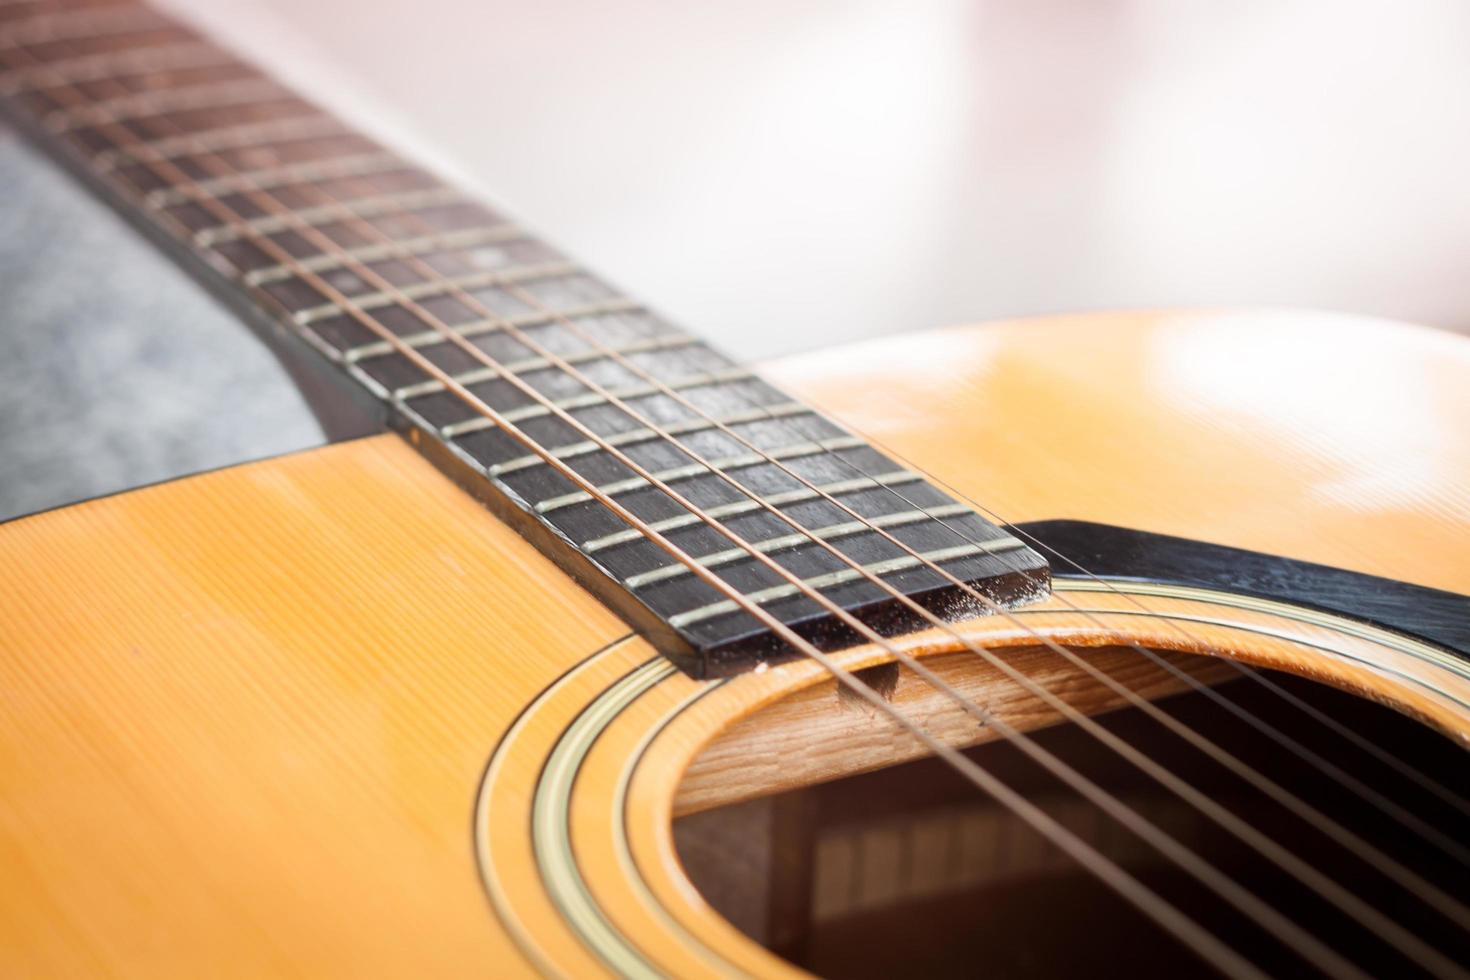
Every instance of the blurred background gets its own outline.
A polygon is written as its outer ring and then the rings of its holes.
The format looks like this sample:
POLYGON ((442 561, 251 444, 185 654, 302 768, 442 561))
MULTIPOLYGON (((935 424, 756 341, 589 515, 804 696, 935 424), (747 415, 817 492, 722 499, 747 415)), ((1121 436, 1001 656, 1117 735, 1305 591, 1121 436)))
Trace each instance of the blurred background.
MULTIPOLYGON (((922 1, 748 0, 738 3, 563 0, 170 0, 165 4, 358 124, 473 187, 634 294, 745 360, 885 334, 1015 315, 1142 306, 1306 306, 1378 315, 1470 329, 1470 11, 1464 0, 1188 3, 1155 0, 922 1)), ((204 393, 231 392, 232 409, 202 420, 185 393, 134 392, 111 440, 80 465, 59 461, 52 440, 0 410, 0 459, 32 461, 0 484, 0 517, 129 484, 127 455, 175 441, 149 479, 306 445, 321 438, 269 358, 219 353, 245 337, 206 341, 188 371, 204 393), (120 472, 76 488, 65 483, 94 475, 110 453, 120 472)), ((57 390, 108 329, 122 334, 95 370, 124 380, 129 356, 153 364, 177 336, 236 334, 226 320, 205 330, 207 300, 132 296, 145 315, 131 323, 100 302, 83 329, 51 307, 26 269, 71 258, 86 208, 14 138, 0 138, 0 179, 22 192, 0 214, 0 289, 12 296, 5 329, 26 366, 9 399, 29 385, 57 390)), ((129 292, 120 227, 92 278, 129 292)), ((78 404, 97 397, 95 382, 74 386, 78 404)))
POLYGON ((186 0, 177 9, 366 122, 401 134, 587 262, 738 355, 762 357, 858 337, 1015 314, 1158 305, 1281 305, 1325 307, 1447 325, 1470 325, 1470 5, 1461 0, 1181 3, 1176 0, 744 0, 738 3, 565 0, 186 0))

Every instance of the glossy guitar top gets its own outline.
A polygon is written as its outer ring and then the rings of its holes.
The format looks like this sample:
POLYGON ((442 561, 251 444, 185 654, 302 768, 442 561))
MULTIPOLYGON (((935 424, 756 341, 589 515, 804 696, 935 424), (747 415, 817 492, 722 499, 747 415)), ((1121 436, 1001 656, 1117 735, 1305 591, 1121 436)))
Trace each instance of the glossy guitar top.
MULTIPOLYGON (((0 524, 0 686, 7 702, 0 734, 0 954, 14 975, 344 975, 778 971, 789 968, 719 919, 683 879, 668 836, 680 774, 701 745, 769 701, 819 680, 810 664, 703 683, 673 671, 596 600, 394 435, 385 435, 190 478, 0 524)), ((808 355, 771 366, 770 377, 1011 523, 1072 518, 1294 558, 1461 595, 1470 588, 1470 342, 1421 328, 1312 313, 1167 313, 1075 317, 950 330, 808 355)), ((1464 737, 1470 720, 1455 704, 1470 697, 1465 664, 1422 642, 1334 615, 1294 618, 1287 607, 1229 608, 1198 593, 1145 597, 1160 621, 1192 609, 1194 642, 1364 686, 1464 737), (1313 647, 1352 651, 1357 667, 1307 661, 1313 647), (1387 680, 1386 666, 1423 683, 1387 680)), ((1109 619, 1103 631, 1050 604, 1027 616, 1036 629, 1081 644, 1107 644, 1121 634, 1160 646, 1190 647, 1145 617, 1109 619)), ((965 627, 989 646, 1015 646, 1025 639, 995 617, 965 627)), ((940 653, 944 644, 918 636, 911 647, 940 653)), ((844 660, 855 667, 876 655, 859 648, 844 660)))

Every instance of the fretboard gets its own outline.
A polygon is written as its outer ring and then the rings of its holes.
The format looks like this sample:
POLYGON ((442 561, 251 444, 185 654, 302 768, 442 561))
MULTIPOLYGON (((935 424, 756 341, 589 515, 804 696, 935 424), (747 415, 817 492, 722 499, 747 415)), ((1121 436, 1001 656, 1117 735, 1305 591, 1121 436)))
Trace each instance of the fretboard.
POLYGON ((138 3, 0 0, 0 96, 23 128, 93 181, 118 207, 206 266, 216 285, 308 345, 379 402, 390 423, 697 676, 726 673, 787 652, 768 629, 690 569, 690 558, 787 625, 829 648, 855 639, 813 596, 818 593, 887 633, 906 628, 911 617, 894 592, 945 613, 974 606, 956 580, 1005 605, 1044 593, 1049 579, 1045 559, 926 480, 597 278, 522 228, 361 134, 180 24, 138 3), (683 562, 615 512, 611 499, 680 550, 683 562), (595 486, 591 493, 558 470, 562 464, 595 486), (776 573, 750 552, 773 559, 787 574, 776 573))

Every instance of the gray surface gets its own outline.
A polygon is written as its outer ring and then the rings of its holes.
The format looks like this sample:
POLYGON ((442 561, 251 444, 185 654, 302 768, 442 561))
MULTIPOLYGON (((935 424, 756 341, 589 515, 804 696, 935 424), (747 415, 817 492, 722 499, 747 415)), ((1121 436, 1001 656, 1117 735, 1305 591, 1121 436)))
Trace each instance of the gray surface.
POLYGON ((275 359, 242 324, 133 230, 12 132, 0 126, 0 387, 0 519, 192 473, 321 444, 321 431, 275 359))

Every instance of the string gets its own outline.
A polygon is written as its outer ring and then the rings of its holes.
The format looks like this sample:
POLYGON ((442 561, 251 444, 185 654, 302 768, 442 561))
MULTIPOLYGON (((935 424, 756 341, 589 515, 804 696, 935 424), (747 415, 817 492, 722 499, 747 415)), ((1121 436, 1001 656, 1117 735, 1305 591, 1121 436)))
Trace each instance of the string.
MULTIPOLYGON (((1158 709, 1104 672, 1026 626, 1006 608, 941 567, 924 561, 923 556, 722 422, 709 415, 677 391, 612 348, 606 346, 572 320, 545 307, 534 294, 520 286, 500 287, 563 325, 605 357, 619 363, 692 412, 894 544, 997 613, 1003 615, 1052 650, 1146 710, 1203 751, 1306 820, 1324 824, 1332 838, 1414 894, 1420 894, 1446 916, 1470 929, 1470 911, 1434 886, 1207 739, 1158 709)), ((1358 899, 1329 878, 1113 735, 993 654, 964 637, 910 597, 899 592, 828 542, 812 535, 782 511, 741 485, 735 484, 746 496, 894 597, 1054 708, 1268 858, 1275 860, 1319 894, 1356 919, 1387 934, 1404 953, 1432 960, 1434 953, 1411 934, 1358 899)), ((551 355, 467 293, 445 280, 414 255, 400 256, 424 274, 449 285, 448 292, 472 306, 543 357, 551 355)), ((627 407, 564 361, 560 365, 618 407, 627 407)), ((863 477, 869 476, 830 449, 822 450, 863 477)), ((708 460, 686 448, 692 458, 718 472, 708 460)), ((923 511, 891 486, 886 488, 911 506, 923 511)), ((663 438, 672 438, 651 422, 648 429, 663 438)), ((947 523, 939 522, 971 543, 977 543, 947 523)), ((939 688, 938 679, 924 672, 924 680, 939 688)), ((953 693, 967 711, 974 704, 953 693)), ((330 193, 313 186, 319 196, 336 200, 330 193)), ((790 424, 771 415, 771 419, 791 431, 790 424)), ((409 211, 399 216, 424 223, 409 211)), ((387 237, 362 224, 387 242, 387 237)), ((495 366, 481 355, 483 364, 495 366)))
MULTIPOLYGON (((488 360, 484 360, 483 355, 480 355, 482 360, 486 363, 487 367, 496 368, 499 367, 488 360)), ((449 332, 447 327, 442 327, 442 325, 436 325, 436 329, 441 329, 441 332, 445 332, 446 336, 450 336, 449 332)), ((344 310, 350 309, 351 305, 350 303, 344 303, 340 304, 344 310)), ((876 577, 869 575, 868 577, 874 581, 881 585, 885 584, 876 579, 876 577)), ((845 559, 845 555, 843 555, 839 552, 837 552, 833 549, 835 554, 836 554, 840 557, 845 559)), ((616 399, 609 398, 610 401, 615 404, 620 404, 616 399)), ((732 541, 738 544, 742 544, 738 540, 732 537, 732 541)), ((854 567, 857 567, 859 571, 866 571, 860 567, 855 565, 854 567)), ((759 558, 762 556, 756 555, 753 552, 753 557, 759 558)), ((321 192, 319 187, 313 189, 321 192)), ((900 596, 901 599, 906 599, 907 597, 900 596)), ((619 356, 621 355, 617 355, 621 361, 623 359, 619 356)), ((392 290, 386 290, 384 291, 392 292, 392 290)), ((797 527, 794 523, 792 527, 797 527)), ((957 633, 955 638, 959 638, 957 633)), ((512 330, 513 333, 518 332, 513 330, 512 330)), ((502 376, 508 376, 506 375, 502 373, 502 376)), ((818 543, 825 544, 824 542, 820 542, 818 543)), ((759 499, 754 497, 753 497, 753 499, 759 499)), ((568 365, 564 367, 570 367, 568 365)), ((798 530, 802 530, 799 527, 798 530)), ((785 516, 783 515, 777 515, 780 516, 785 516)), ((407 297, 402 297, 405 299, 407 297)), ((986 598, 985 596, 981 598, 986 598)), ((981 652, 977 650, 976 652, 981 652)))
MULTIPOLYGON (((981 717, 1038 761, 1079 789, 1176 861, 1187 867, 1229 901, 1301 953, 1326 968, 1341 970, 1349 965, 1286 919, 1266 912, 1273 911, 1141 819, 1026 738, 986 713, 981 717)), ((1230 814, 1130 748, 1124 755, 1184 796, 1226 828, 1290 870, 1339 908, 1383 933, 1407 955, 1423 963, 1434 963, 1435 954, 1411 935, 1230 814)), ((887 587, 886 583, 836 549, 831 549, 833 554, 935 625, 942 628, 1018 681, 1117 750, 1119 741, 1066 704, 961 636, 908 597, 887 587)), ((510 380, 512 376, 480 351, 466 342, 391 283, 353 259, 349 264, 365 282, 376 283, 384 294, 397 299, 445 337, 457 343, 501 377, 510 380)), ((631 413, 627 405, 558 356, 532 340, 511 323, 501 323, 504 331, 590 388, 609 403, 631 413)), ((301 222, 246 175, 235 174, 246 188, 258 205, 285 216, 302 235, 323 251, 336 247, 333 240, 301 222)), ((872 642, 881 642, 877 634, 820 594, 807 590, 807 594, 872 642)), ((970 712, 981 710, 912 659, 898 658, 970 712)), ((344 221, 391 246, 392 240, 343 206, 341 210, 344 221)), ((672 495, 670 488, 619 452, 610 453, 645 479, 672 495)), ((751 555, 801 589, 801 581, 755 550, 747 547, 751 555)), ((494 316, 472 296, 450 283, 449 294, 478 307, 484 316, 494 316)), ((415 256, 403 256, 403 260, 422 274, 433 277, 433 270, 415 256)), ((746 544, 732 533, 723 532, 738 548, 746 544)), ((318 187, 311 187, 319 197, 330 197, 318 187)), ((755 493, 747 494, 754 502, 765 503, 755 493)), ((650 426, 657 434, 669 438, 655 425, 650 426)), ((794 530, 803 531, 795 522, 790 522, 794 530)), ((709 464, 693 453, 697 462, 709 464)), ((592 430, 583 428, 583 434, 592 435, 592 430)), ((766 505, 774 514, 786 516, 766 505)), ((667 394, 671 390, 659 383, 667 394)))
MULTIPOLYGON (((1217 938, 973 762, 934 737, 802 637, 701 566, 649 526, 544 450, 534 441, 382 326, 354 309, 347 299, 303 267, 267 237, 251 234, 254 244, 313 284, 369 330, 486 417, 536 455, 675 558, 691 567, 691 572, 722 593, 799 652, 816 661, 841 684, 903 728, 982 790, 1023 818, 1048 840, 1098 877, 1186 945, 1230 976, 1259 977, 1261 972, 1217 938)), ((229 224, 249 227, 238 213, 214 200, 201 199, 201 205, 229 224)), ((179 186, 192 186, 192 181, 174 165, 146 159, 145 165, 159 174, 161 166, 179 186)), ((122 133, 125 144, 144 143, 111 122, 97 128, 122 133)), ((700 510, 667 489, 667 494, 699 517, 700 510)), ((906 656, 879 638, 876 642, 896 657, 906 656)), ((564 421, 578 428, 576 420, 562 413, 564 421)), ((589 430, 583 430, 595 442, 603 441, 589 430)), ((561 411, 553 404, 546 403, 552 413, 561 411)), ((526 393, 540 400, 533 390, 526 393)))
MULTIPOLYGON (((1435 954, 1412 935, 1313 868, 1113 735, 982 647, 965 638, 938 617, 886 583, 825 540, 806 537, 890 593, 902 603, 1048 703, 1073 722, 1185 799, 1227 830, 1279 864, 1349 915, 1390 935, 1392 942, 1406 953, 1432 960, 1435 954)), ((1363 858, 1413 892, 1418 891, 1438 900, 1445 914, 1465 926, 1470 925, 1470 912, 1432 885, 1339 826, 1329 818, 1166 714, 1167 723, 1215 758, 1309 820, 1327 821, 1335 831, 1333 839, 1364 851, 1363 858)), ((921 555, 726 425, 704 412, 677 391, 580 328, 575 322, 544 307, 534 295, 520 286, 501 287, 558 321, 606 357, 619 363, 652 384, 657 389, 800 482, 922 562, 921 555)), ((1004 607, 939 566, 926 564, 995 612, 1005 616, 1059 654, 1136 703, 1158 710, 1114 679, 1023 624, 1004 607)), ((756 494, 739 486, 746 495, 805 536, 807 530, 756 494)), ((451 284, 450 292, 475 305, 486 318, 502 319, 451 284)), ((862 476, 869 476, 828 448, 823 450, 862 476)), ((434 271, 411 255, 404 259, 433 277, 434 271)), ((921 674, 933 687, 945 686, 926 670, 921 674)), ((949 690, 967 711, 974 703, 949 690)), ((501 321, 517 339, 530 343, 517 329, 501 321)), ((578 380, 591 384, 588 378, 566 365, 578 380)), ((665 439, 671 437, 650 423, 649 429, 665 439)), ((689 451, 696 462, 710 464, 701 455, 689 451)), ((533 348, 544 357, 550 353, 533 344, 533 348)), ((313 187, 320 196, 333 197, 329 193, 313 187)), ((594 385, 594 391, 605 396, 610 394, 594 385)), ((416 216, 404 211, 402 216, 413 220, 416 216)), ((609 398, 611 403, 624 407, 616 398, 609 398)), ((890 486, 890 492, 906 499, 890 486)), ((950 530, 965 535, 946 523, 950 530)))
MULTIPOLYGON (((796 649, 819 662, 834 677, 921 740, 932 751, 956 765, 972 782, 1021 814, 1060 849, 1074 857, 1166 929, 1231 975, 1252 976, 1260 975, 1251 965, 1116 866, 1040 813, 998 781, 979 771, 976 765, 932 737, 903 714, 890 708, 877 694, 836 666, 829 658, 755 604, 693 562, 690 570, 736 603, 796 649)), ((427 373, 438 378, 451 391, 473 406, 479 400, 385 329, 354 313, 367 329, 374 331, 427 373)), ((679 560, 691 561, 688 557, 612 499, 602 498, 604 504, 679 560)), ((482 402, 476 407, 531 452, 540 454, 540 447, 482 402)), ((596 487, 553 458, 547 457, 547 462, 595 498, 602 497, 596 487)), ((284 263, 293 263, 289 255, 262 238, 256 242, 284 263)), ((204 206, 229 222, 232 210, 214 202, 204 206)), ((901 659, 905 656, 873 634, 876 642, 901 659)), ((188 184, 188 179, 174 166, 167 169, 188 184)), ((324 295, 331 296, 333 291, 326 283, 320 283, 324 295)), ((681 504, 697 515, 699 510, 681 499, 681 504)), ((125 142, 140 142, 124 131, 125 142)), ((576 427, 575 420, 566 417, 566 421, 576 427)), ((586 429, 586 434, 597 440, 597 436, 586 429)), ((834 607, 833 612, 843 616, 843 611, 834 607)), ((681 498, 664 488, 673 499, 681 498)))
MULTIPOLYGON (((1131 703, 1142 706, 1154 717, 1225 765, 1279 802, 1290 807, 1300 817, 1325 824, 1337 842, 1354 851, 1363 859, 1408 889, 1426 895, 1438 904, 1440 911, 1459 922, 1463 926, 1470 926, 1470 912, 1441 891, 1339 825, 1325 814, 1302 801, 1216 745, 1162 712, 1108 675, 1048 639, 1043 639, 1043 643, 1065 658, 1129 699, 1131 703)), ((623 356, 621 352, 607 347, 564 315, 548 309, 529 291, 512 283, 501 287, 529 306, 539 309, 552 320, 561 323, 604 356, 622 365, 652 384, 655 388, 704 419, 714 428, 730 436, 850 515, 908 553, 926 566, 938 572, 995 612, 1002 614, 1037 638, 1042 639, 992 599, 955 577, 946 570, 924 560, 918 552, 872 523, 829 493, 814 485, 782 462, 761 449, 724 423, 710 416, 672 388, 623 356)), ((564 369, 598 393, 607 397, 609 402, 626 410, 626 406, 566 363, 530 340, 513 325, 486 308, 474 297, 440 275, 415 255, 402 253, 403 258, 429 279, 436 279, 448 286, 447 293, 454 295, 477 309, 485 319, 499 321, 500 327, 564 369)), ((825 541, 806 534, 806 530, 768 502, 737 484, 738 488, 754 501, 876 584, 881 586, 934 624, 947 629, 946 625, 906 596, 891 589, 883 582, 848 556, 825 541)), ((981 651, 964 641, 972 649, 1044 698, 1051 699, 1050 693, 1031 684, 1006 665, 995 660, 992 655, 981 651)), ((348 213, 351 221, 382 240, 389 248, 396 243, 369 224, 348 213)), ((829 448, 819 447, 830 456, 861 476, 869 476, 829 448)), ((915 504, 893 487, 885 486, 888 491, 918 510, 927 514, 927 510, 915 504)), ((932 518, 971 543, 977 543, 941 518, 932 518)), ((401 211, 397 216, 416 221, 422 226, 427 226, 423 219, 411 212, 401 211)), ((1083 716, 1077 716, 1082 718, 1080 724, 1101 738, 1105 737, 1083 716)), ((1253 829, 1235 820, 1237 835, 1252 834, 1253 829)), ((311 189, 319 195, 335 201, 334 197, 314 184, 311 189)), ((1296 862, 1301 873, 1315 876, 1314 870, 1302 863, 1296 862)), ((476 350, 476 356, 488 367, 499 368, 493 363, 476 350)), ((663 438, 670 439, 669 435, 650 423, 650 429, 663 438)), ((1257 834, 1256 847, 1275 846, 1260 839, 1257 834)), ((789 429, 789 424, 767 413, 768 417, 789 429)), ((708 461, 691 452, 691 456, 698 462, 708 464, 708 461)), ((750 404, 759 410, 764 407, 747 399, 750 404)), ((1182 794, 1193 791, 1188 787, 1178 790, 1182 794)), ((1145 652, 1136 644, 1130 644, 1141 652, 1145 652)), ((715 467, 709 466, 711 472, 719 472, 715 467)), ((958 640, 962 637, 948 629, 958 640)), ((447 325, 440 333, 448 333, 447 325)), ((1325 886, 1326 880, 1316 876, 1325 886)), ((1139 762, 1140 767, 1146 767, 1144 762, 1139 762)))
MULTIPOLYGON (((487 366, 491 366, 491 364, 487 362, 487 366)), ((318 189, 319 191, 319 188, 318 189)))

